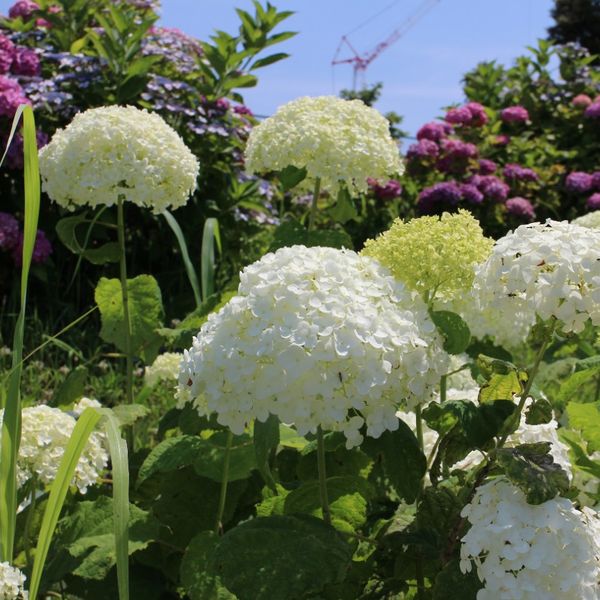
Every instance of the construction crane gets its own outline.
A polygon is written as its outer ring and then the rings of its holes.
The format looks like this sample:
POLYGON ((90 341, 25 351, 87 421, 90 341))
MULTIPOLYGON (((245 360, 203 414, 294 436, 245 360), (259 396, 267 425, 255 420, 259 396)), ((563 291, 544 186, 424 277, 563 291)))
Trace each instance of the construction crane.
POLYGON ((358 53, 350 42, 347 34, 342 37, 332 61, 332 66, 343 64, 353 64, 353 88, 355 91, 359 74, 363 76, 363 86, 364 84, 364 75, 368 66, 385 50, 397 41, 403 36, 436 5, 442 0, 424 0, 410 16, 383 41, 377 44, 371 51, 361 54, 358 53), (352 56, 347 58, 338 58, 340 53, 345 46, 351 51, 352 56))

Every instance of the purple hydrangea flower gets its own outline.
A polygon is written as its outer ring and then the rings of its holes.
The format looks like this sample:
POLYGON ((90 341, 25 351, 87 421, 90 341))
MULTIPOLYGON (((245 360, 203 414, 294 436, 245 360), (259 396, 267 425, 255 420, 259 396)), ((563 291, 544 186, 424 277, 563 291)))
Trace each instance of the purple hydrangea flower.
POLYGON ((478 153, 477 147, 473 144, 456 139, 445 139, 440 143, 444 154, 437 163, 437 167, 443 172, 450 173, 463 173, 467 168, 469 159, 473 159, 477 157, 478 153))
POLYGON ((25 21, 27 21, 35 11, 39 10, 39 6, 31 0, 17 0, 13 6, 9 10, 9 17, 12 19, 20 17, 25 21))
POLYGON ((40 72, 40 61, 36 52, 27 48, 18 48, 12 64, 12 71, 15 75, 30 76, 37 76, 40 72))
POLYGON ((9 250, 15 247, 19 239, 19 226, 17 221, 10 213, 0 212, 0 249, 9 250))
POLYGON ((484 198, 483 194, 475 185, 468 183, 460 184, 460 188, 462 199, 466 201, 471 204, 481 204, 484 198))
POLYGON ((421 214, 426 214, 434 212, 439 205, 443 208, 450 206, 454 206, 458 204, 462 198, 462 194, 461 189, 455 181, 436 183, 432 186, 424 189, 418 196, 417 205, 418 209, 421 214))
MULTIPOLYGON (((20 170, 23 169, 24 162, 23 147, 23 139, 21 134, 17 133, 13 138, 6 157, 8 167, 12 169, 16 169, 20 170)), ((40 149, 48 143, 49 139, 48 135, 39 129, 36 133, 36 138, 38 149, 40 149)))
POLYGON ((244 105, 235 105, 232 110, 235 114, 253 116, 253 113, 251 109, 244 105))
POLYGON ((505 204, 508 213, 515 216, 524 218, 532 222, 535 218, 535 211, 533 206, 529 200, 521 197, 514 197, 507 200, 505 204))
MULTIPOLYGON (((41 264, 46 262, 53 251, 52 245, 42 230, 37 230, 36 239, 31 261, 35 264, 41 264)), ((19 232, 18 240, 12 251, 12 257, 16 266, 18 267, 22 266, 22 257, 24 237, 23 233, 19 232)))
POLYGON ((539 178, 536 172, 529 168, 527 168, 515 163, 508 163, 503 170, 503 174, 506 179, 511 179, 519 181, 537 181, 539 178))
POLYGON ((472 115, 469 109, 465 107, 455 107, 457 108, 452 108, 446 113, 445 118, 445 122, 455 125, 467 125, 471 123, 472 115))
POLYGON ((420 140, 416 143, 409 146, 406 156, 408 160, 415 160, 424 159, 432 157, 436 157, 439 153, 439 148, 437 143, 425 138, 420 140))
POLYGON ((502 202, 507 199, 510 189, 508 185, 497 177, 493 175, 475 175, 467 182, 476 186, 479 191, 482 192, 485 197, 493 201, 502 202))
POLYGON ((600 191, 600 171, 597 171, 592 174, 592 184, 594 189, 600 191))
POLYGON ((152 27, 142 43, 142 55, 157 55, 165 58, 168 62, 172 64, 177 73, 188 74, 198 70, 198 58, 202 56, 203 52, 199 42, 176 28, 152 27))
POLYGON ((11 78, 1 75, 0 76, 0 115, 12 118, 20 104, 30 104, 30 102, 25 96, 23 90, 17 81, 11 78))
POLYGON ((417 139, 420 140, 426 139, 437 142, 444 138, 453 131, 451 126, 447 123, 434 121, 424 125, 417 131, 417 139))
POLYGON ((593 185, 593 176, 584 172, 572 172, 566 177, 565 185, 567 190, 574 193, 585 193, 591 190, 593 185))
POLYGON ((216 109, 224 112, 228 110, 230 107, 230 101, 225 98, 218 98, 215 102, 215 107, 216 109))
POLYGON ((586 204, 587 208, 591 210, 600 210, 600 193, 594 193, 587 199, 586 204))
POLYGON ((402 186, 399 181, 391 179, 383 185, 380 185, 375 179, 368 179, 368 183, 376 197, 381 200, 393 199, 400 196, 402 192, 402 186))
POLYGON ((489 120, 484 106, 479 103, 475 102, 469 102, 464 106, 471 114, 471 119, 469 125, 473 126, 478 127, 485 125, 489 120))
POLYGON ((600 101, 596 100, 585 109, 584 116, 587 118, 594 118, 592 119, 600 118, 600 101))
POLYGON ((516 123, 525 122, 529 119, 529 115, 527 109, 519 105, 508 107, 501 111, 501 118, 505 123, 509 123, 513 122, 516 123))
POLYGON ((487 159, 479 159, 479 173, 482 175, 489 175, 495 173, 497 169, 497 165, 494 161, 487 159))
POLYGON ((0 74, 5 74, 9 72, 12 64, 15 57, 15 47, 13 43, 9 38, 4 35, 0 34, 0 74))

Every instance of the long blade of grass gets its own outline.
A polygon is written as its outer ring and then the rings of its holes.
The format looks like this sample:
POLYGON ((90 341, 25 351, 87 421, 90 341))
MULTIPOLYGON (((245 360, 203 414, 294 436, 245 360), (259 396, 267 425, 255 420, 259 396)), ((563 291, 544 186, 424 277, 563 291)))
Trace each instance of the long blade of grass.
POLYGON ((44 566, 58 519, 60 515, 67 493, 82 452, 86 445, 90 435, 101 418, 101 413, 93 408, 87 408, 79 417, 67 445, 55 479, 51 487, 47 506, 43 517, 36 549, 30 583, 29 596, 30 600, 36 600, 44 566))
POLYGON ((202 298, 205 300, 214 293, 215 254, 215 243, 220 253, 221 251, 221 242, 219 224, 217 218, 207 218, 204 225, 202 241, 201 256, 201 272, 202 298))
POLYGON ((192 288, 197 308, 201 305, 202 300, 199 281, 194 267, 190 259, 185 238, 181 229, 177 221, 166 209, 163 214, 167 222, 171 228, 178 242, 182 258, 190 284, 192 288))
MULTIPOLYGON (((24 231, 20 299, 20 309, 15 328, 13 340, 12 365, 13 371, 9 379, 7 396, 5 400, 0 449, 0 561, 12 562, 13 556, 16 521, 17 497, 16 463, 19 449, 21 430, 21 404, 20 391, 24 332, 27 297, 27 287, 30 267, 36 238, 40 204, 40 183, 34 114, 29 105, 19 107, 14 119, 10 138, 14 135, 21 113, 23 117, 24 173, 24 194, 25 198, 24 217, 24 231)), ((2 161, 6 155, 5 151, 2 161)))
POLYGON ((129 485, 128 452, 126 441, 122 439, 118 420, 111 411, 107 409, 102 412, 106 417, 105 428, 111 457, 113 488, 113 523, 115 539, 116 560, 119 596, 119 600, 129 600, 129 572, 128 557, 129 553, 128 536, 129 506, 129 485))

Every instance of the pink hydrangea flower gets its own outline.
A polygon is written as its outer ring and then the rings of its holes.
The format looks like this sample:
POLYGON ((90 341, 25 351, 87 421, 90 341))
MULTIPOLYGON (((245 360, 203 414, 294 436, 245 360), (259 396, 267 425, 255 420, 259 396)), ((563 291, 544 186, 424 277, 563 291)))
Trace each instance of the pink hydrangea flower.
POLYGON ((13 73, 17 75, 30 76, 37 76, 40 72, 40 61, 36 52, 27 48, 19 48, 16 52, 12 66, 13 73))
POLYGON ((579 94, 572 99, 571 104, 576 107, 585 107, 589 106, 592 102, 592 100, 589 95, 583 94, 579 94))
POLYGON ((30 101, 26 98, 22 89, 18 82, 11 78, 1 75, 0 76, 0 115, 12 118, 20 104, 30 104, 30 101))
POLYGON ((527 109, 519 105, 508 107, 501 111, 501 119, 506 123, 520 123, 525 122, 529 119, 529 115, 527 109))
POLYGON ((590 210, 600 210, 600 193, 594 193, 587 199, 586 204, 587 208, 590 210))
POLYGON ((13 6, 9 10, 9 17, 12 19, 20 17, 25 21, 27 21, 35 11, 39 10, 39 6, 31 0, 17 0, 13 6))
POLYGON ((15 47, 11 40, 4 35, 0 34, 0 74, 5 74, 9 72, 12 64, 15 57, 15 47))

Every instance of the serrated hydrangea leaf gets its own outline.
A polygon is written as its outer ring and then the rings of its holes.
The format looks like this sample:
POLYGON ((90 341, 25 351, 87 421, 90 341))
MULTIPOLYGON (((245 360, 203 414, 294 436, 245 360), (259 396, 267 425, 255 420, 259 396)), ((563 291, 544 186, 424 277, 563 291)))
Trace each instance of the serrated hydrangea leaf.
MULTIPOLYGON (((162 337, 155 331, 162 325, 163 311, 161 292, 155 279, 149 275, 141 275, 127 281, 128 290, 132 348, 134 353, 143 357, 146 363, 151 363, 155 358, 162 343, 162 337)), ((111 279, 101 278, 95 290, 95 300, 100 310, 102 323, 100 336, 104 341, 115 344, 118 350, 126 351, 125 340, 121 282, 117 279, 111 279)))
POLYGON ((600 450, 600 403, 596 402, 592 403, 584 403, 570 402, 566 409, 569 426, 572 429, 580 431, 582 436, 588 445, 588 451, 592 453, 600 450))
POLYGON ((253 435, 255 456, 257 467, 265 482, 272 490, 276 490, 276 486, 270 466, 270 460, 271 456, 278 446, 280 438, 279 426, 280 426, 278 418, 274 415, 269 415, 268 419, 263 422, 255 419, 253 435))
POLYGON ((322 520, 306 515, 258 517, 241 524, 227 532, 218 543, 209 562, 209 572, 220 574, 222 582, 241 600, 271 600, 278 598, 289 600, 304 598, 309 595, 318 593, 325 585, 342 582, 351 563, 353 549, 334 528, 325 524, 322 520))
POLYGON ((498 463, 510 481, 522 490, 529 504, 540 504, 547 501, 568 490, 569 486, 569 478, 565 471, 558 465, 554 461, 550 454, 551 444, 547 442, 524 444, 511 448, 502 448, 498 450, 497 457, 498 463))
POLYGON ((505 374, 500 374, 496 373, 492 374, 489 380, 481 387, 478 399, 480 403, 489 403, 498 400, 504 400, 513 401, 514 396, 522 394, 523 388, 522 382, 516 371, 511 371, 505 374))
MULTIPOLYGON (((352 534, 364 524, 367 516, 367 502, 374 495, 370 485, 366 480, 359 477, 339 476, 327 478, 327 491, 333 527, 352 534)), ((289 515, 300 513, 322 518, 322 509, 320 500, 319 481, 314 481, 302 482, 300 487, 290 492, 286 497, 284 503, 284 513, 289 515)))
POLYGON ((530 425, 536 425, 549 423, 553 418, 553 412, 552 405, 546 398, 539 398, 526 409, 526 423, 530 425))
POLYGON ((450 354, 460 354, 464 352, 469 345, 471 337, 470 331, 466 322, 456 313, 449 311, 431 311, 431 318, 444 337, 444 350, 450 354))
POLYGON ((207 573, 207 565, 210 557, 219 540, 219 536, 212 531, 204 531, 195 536, 187 547, 181 563, 180 570, 181 584, 191 600, 235 600, 236 597, 225 588, 217 575, 207 573))
MULTIPOLYGON (((217 432, 208 439, 203 439, 193 464, 195 472, 216 482, 221 482, 223 478, 223 466, 226 452, 227 432, 217 432)), ((228 481, 234 481, 247 479, 253 470, 257 469, 255 452, 252 438, 246 434, 234 437, 230 450, 228 481)))

